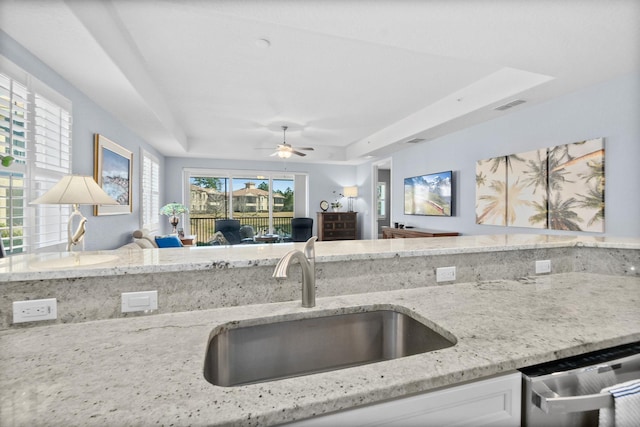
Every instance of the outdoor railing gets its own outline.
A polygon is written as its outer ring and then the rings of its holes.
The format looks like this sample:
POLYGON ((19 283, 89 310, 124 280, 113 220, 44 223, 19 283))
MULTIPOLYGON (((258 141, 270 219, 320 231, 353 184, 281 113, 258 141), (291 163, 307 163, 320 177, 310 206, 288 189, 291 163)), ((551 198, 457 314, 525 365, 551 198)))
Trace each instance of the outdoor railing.
MULTIPOLYGON (((226 218, 203 217, 190 217, 190 228, 191 234, 196 236, 196 240, 200 245, 205 244, 210 241, 215 232, 215 223, 216 219, 224 219, 226 218)), ((258 233, 269 228, 269 217, 236 217, 240 222, 240 226, 247 225, 252 226, 255 232, 258 233)), ((273 233, 283 236, 291 236, 291 221, 294 216, 286 216, 284 217, 273 217, 273 233)))

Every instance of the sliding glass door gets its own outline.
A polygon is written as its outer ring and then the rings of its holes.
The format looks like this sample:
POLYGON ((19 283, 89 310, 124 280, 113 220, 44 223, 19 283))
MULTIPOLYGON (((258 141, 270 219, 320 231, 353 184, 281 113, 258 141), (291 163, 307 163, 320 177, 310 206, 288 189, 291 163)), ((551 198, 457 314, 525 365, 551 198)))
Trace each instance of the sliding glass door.
POLYGON ((207 171, 200 170, 187 172, 189 201, 189 217, 187 233, 197 236, 198 245, 205 245, 209 243, 216 231, 215 226, 215 219, 238 219, 241 226, 250 226, 256 234, 276 234, 287 237, 291 235, 291 220, 294 215, 295 196, 294 192, 295 176, 269 173, 247 173, 247 171, 207 171))

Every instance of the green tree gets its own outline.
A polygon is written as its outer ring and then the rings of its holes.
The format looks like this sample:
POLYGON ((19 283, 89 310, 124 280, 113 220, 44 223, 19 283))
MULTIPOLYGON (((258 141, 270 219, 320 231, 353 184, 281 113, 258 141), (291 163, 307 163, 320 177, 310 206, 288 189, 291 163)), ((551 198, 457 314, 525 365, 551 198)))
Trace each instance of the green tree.
POLYGON ((294 198, 294 193, 292 189, 288 187, 287 188, 284 192, 280 191, 279 192, 284 198, 283 209, 281 209, 285 212, 293 212, 294 198))
POLYGON ((191 177, 191 183, 200 187, 205 188, 215 189, 221 191, 222 191, 222 183, 219 178, 211 177, 191 177))
POLYGON ((264 191, 269 191, 269 188, 268 183, 263 181, 263 182, 260 183, 257 188, 264 191))

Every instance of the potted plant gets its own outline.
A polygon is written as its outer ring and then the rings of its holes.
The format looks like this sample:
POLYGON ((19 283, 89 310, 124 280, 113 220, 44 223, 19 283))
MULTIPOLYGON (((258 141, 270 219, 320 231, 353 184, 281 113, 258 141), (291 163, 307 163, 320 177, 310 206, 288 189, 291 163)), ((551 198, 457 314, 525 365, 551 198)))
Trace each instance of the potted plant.
POLYGON ((339 210, 342 206, 341 202, 339 200, 344 196, 340 193, 336 193, 336 191, 333 191, 333 192, 335 199, 330 205, 331 205, 332 211, 336 212, 340 211, 339 210))
POLYGON ((11 165, 14 160, 14 159, 12 156, 8 155, 0 155, 0 164, 5 167, 9 167, 11 165))

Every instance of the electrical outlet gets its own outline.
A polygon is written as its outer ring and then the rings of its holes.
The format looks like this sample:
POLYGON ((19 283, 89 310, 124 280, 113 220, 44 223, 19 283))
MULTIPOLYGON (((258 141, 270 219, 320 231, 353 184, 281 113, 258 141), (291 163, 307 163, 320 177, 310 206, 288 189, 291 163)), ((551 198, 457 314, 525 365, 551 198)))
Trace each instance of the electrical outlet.
POLYGON ((57 318, 57 301, 54 297, 49 299, 18 301, 13 302, 13 324, 18 323, 39 321, 48 320, 53 320, 57 318))
POLYGON ((124 314, 126 312, 149 311, 158 309, 158 294, 157 289, 153 291, 129 292, 121 294, 121 310, 124 314))
POLYGON ((451 281, 455 281, 456 279, 456 268, 457 267, 453 266, 451 267, 447 267, 437 268, 436 271, 436 281, 438 282, 451 281))
POLYGON ((551 271, 551 261, 549 260, 537 260, 535 263, 535 273, 538 274, 550 273, 551 271))

